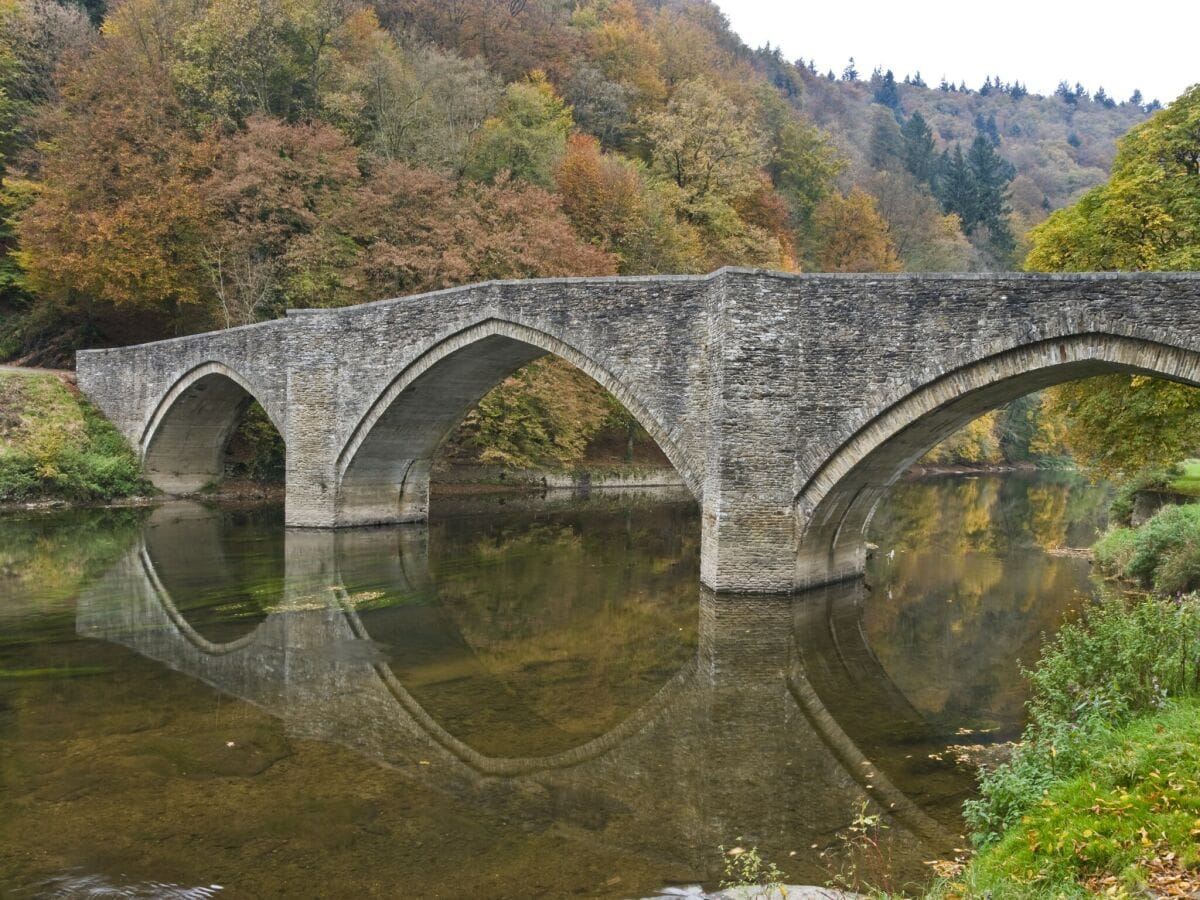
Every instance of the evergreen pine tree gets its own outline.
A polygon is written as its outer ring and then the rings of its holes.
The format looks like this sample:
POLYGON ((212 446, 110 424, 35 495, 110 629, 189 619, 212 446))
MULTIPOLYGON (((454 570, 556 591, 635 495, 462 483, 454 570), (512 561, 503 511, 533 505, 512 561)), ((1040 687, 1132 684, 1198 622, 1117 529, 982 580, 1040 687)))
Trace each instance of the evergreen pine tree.
POLYGON ((939 161, 939 170, 934 192, 948 214, 953 213, 959 216, 964 232, 969 235, 977 222, 974 183, 970 169, 962 151, 961 144, 956 143, 953 154, 944 150, 939 161))
POLYGON ((1012 165, 999 156, 987 135, 978 133, 967 155, 966 161, 972 186, 972 220, 969 227, 964 217, 964 230, 968 235, 979 225, 986 226, 990 234, 989 246, 998 256, 1007 257, 1012 251, 1015 244, 1008 221, 1008 185, 1016 175, 1012 165))
POLYGON ((883 76, 875 92, 874 97, 875 102, 896 112, 900 111, 901 103, 893 71, 889 69, 883 76))
POLYGON ((876 109, 868 150, 868 161, 872 168, 882 171, 893 171, 899 169, 905 158, 905 142, 893 114, 882 109, 876 109))
POLYGON ((905 167, 919 183, 932 184, 936 176, 937 159, 932 131, 920 112, 914 112, 912 116, 905 122, 901 130, 904 145, 903 156, 905 167))

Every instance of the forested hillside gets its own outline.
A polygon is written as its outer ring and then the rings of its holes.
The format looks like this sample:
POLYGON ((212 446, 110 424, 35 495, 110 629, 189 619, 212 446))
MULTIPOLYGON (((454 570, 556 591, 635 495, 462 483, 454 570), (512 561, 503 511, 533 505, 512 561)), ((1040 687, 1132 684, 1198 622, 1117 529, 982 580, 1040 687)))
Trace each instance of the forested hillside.
POLYGON ((1003 81, 998 75, 977 86, 926 83, 920 74, 898 76, 889 71, 860 75, 851 64, 839 75, 783 62, 776 51, 757 51, 758 66, 787 92, 798 86, 801 106, 812 121, 824 130, 850 162, 845 179, 862 185, 876 197, 908 269, 1013 268, 1026 255, 1028 231, 1052 211, 1072 202, 1088 189, 1106 180, 1119 137, 1160 106, 1157 100, 1146 101, 1139 93, 1119 103, 1098 86, 1093 95, 1081 85, 1061 84, 1052 96, 1031 95, 1019 81, 1003 81), (964 256, 940 251, 932 224, 917 214, 933 195, 945 212, 958 214, 960 229, 971 237, 975 253, 964 256))
MULTIPOLYGON (((1015 267, 1030 226, 1103 179, 1117 137, 1147 113, 1139 97, 1123 104, 1073 88, 1043 99, 997 79, 975 91, 884 74, 827 76, 742 43, 708 0, 219 0, 133 0, 78 6, 45 0, 0 0, 0 150, 5 168, 0 230, 0 359, 68 365, 75 349, 152 339, 277 317, 287 308, 337 306, 491 278, 709 271, 725 264, 830 271, 958 270, 1015 267)), ((519 374, 493 393, 455 439, 455 453, 523 463, 577 461, 592 438, 637 430, 587 381, 554 363, 519 374)))

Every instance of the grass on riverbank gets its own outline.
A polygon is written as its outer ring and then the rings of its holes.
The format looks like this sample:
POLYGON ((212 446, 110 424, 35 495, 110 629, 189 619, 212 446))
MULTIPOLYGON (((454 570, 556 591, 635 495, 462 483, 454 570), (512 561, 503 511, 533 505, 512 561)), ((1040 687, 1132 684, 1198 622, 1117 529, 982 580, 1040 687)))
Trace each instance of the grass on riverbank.
POLYGON ((1200 497, 1200 460, 1190 459, 1177 464, 1171 471, 1168 487, 1171 491, 1192 496, 1200 497))
POLYGON ((994 900, 1038 898, 1149 895, 1188 896, 1180 888, 1200 889, 1200 723, 1200 700, 1187 698, 1158 713, 1138 718, 1120 728, 1095 730, 1073 751, 1086 753, 1087 767, 1070 777, 1049 783, 1038 801, 999 840, 976 855, 962 876, 939 884, 934 897, 990 897, 994 900))
POLYGON ((960 876, 940 881, 928 896, 940 898, 1050 898, 1104 895, 1122 897, 1172 883, 1200 885, 1200 600, 1192 594, 1176 598, 1145 596, 1130 601, 1114 596, 1087 610, 1079 621, 1065 625, 1045 647, 1036 666, 1026 674, 1031 683, 1030 720, 1019 747, 1009 761, 980 778, 980 797, 963 808, 979 851, 960 876))
POLYGON ((0 503, 48 499, 84 501, 105 500, 152 492, 131 450, 116 429, 85 400, 75 394, 56 375, 0 372, 0 503))

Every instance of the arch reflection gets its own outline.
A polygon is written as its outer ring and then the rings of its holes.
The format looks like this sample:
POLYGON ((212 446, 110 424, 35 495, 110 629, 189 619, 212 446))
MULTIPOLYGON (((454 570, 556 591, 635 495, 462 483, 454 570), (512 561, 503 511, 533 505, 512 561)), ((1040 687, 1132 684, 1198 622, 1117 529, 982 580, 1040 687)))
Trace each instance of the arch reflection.
MULTIPOLYGON (((405 528, 365 532, 286 531, 284 541, 282 591, 259 625, 234 646, 215 648, 197 640, 171 613, 169 555, 145 553, 147 537, 118 563, 80 602, 77 627, 81 635, 118 643, 228 694, 262 706, 285 723, 291 737, 333 742, 516 820, 554 821, 677 863, 689 871, 716 877, 712 849, 740 835, 787 862, 793 877, 819 881, 825 874, 810 845, 826 849, 864 803, 893 817, 887 836, 901 859, 919 860, 954 845, 947 832, 866 755, 826 706, 817 687, 829 684, 828 677, 813 677, 812 618, 837 591, 862 591, 854 583, 799 598, 701 595, 693 611, 696 640, 687 658, 645 698, 602 732, 565 748, 511 755, 485 754, 447 727, 402 676, 403 631, 418 622, 394 611, 418 607, 439 581, 438 529, 405 528), (397 619, 377 618, 377 592, 398 601, 381 609, 397 619)), ((877 675, 852 631, 840 639, 844 659, 865 659, 857 671, 864 685, 877 675)), ((876 717, 895 721, 895 697, 882 688, 876 717)), ((468 646, 481 654, 487 647, 479 617, 468 646)), ((167 530, 173 525, 161 517, 153 526, 167 530)))

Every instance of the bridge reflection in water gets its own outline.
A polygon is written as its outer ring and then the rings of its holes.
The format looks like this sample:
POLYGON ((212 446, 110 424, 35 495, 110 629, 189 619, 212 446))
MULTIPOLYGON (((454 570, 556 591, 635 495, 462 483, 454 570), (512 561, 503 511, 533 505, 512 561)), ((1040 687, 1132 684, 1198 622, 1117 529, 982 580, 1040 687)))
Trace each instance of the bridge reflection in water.
POLYGON ((953 848, 958 824, 942 810, 940 822, 910 798, 929 791, 912 777, 883 771, 868 755, 882 735, 910 734, 915 748, 930 733, 927 723, 891 682, 865 640, 861 619, 864 585, 853 581, 792 598, 739 596, 737 603, 702 591, 693 649, 672 662, 675 672, 641 673, 648 686, 615 702, 616 716, 588 710, 590 684, 571 698, 583 711, 556 709, 557 697, 516 697, 512 682, 488 673, 486 640, 428 603, 411 602, 430 595, 429 530, 422 526, 357 531, 285 531, 282 585, 257 616, 242 620, 236 633, 192 621, 169 586, 188 592, 186 570, 219 585, 240 565, 235 544, 223 542, 220 516, 196 505, 172 504, 154 512, 139 542, 80 600, 77 633, 126 647, 277 716, 293 738, 335 742, 384 765, 410 771, 447 793, 516 819, 553 819, 581 826, 605 841, 666 859, 689 871, 713 878, 714 849, 739 837, 778 852, 799 851, 795 864, 818 880, 830 864, 817 859, 863 805, 888 814, 887 837, 898 860, 917 861, 953 848), (466 695, 444 701, 405 678, 418 670, 410 657, 431 646, 474 661, 466 695), (455 711, 468 704, 493 707, 495 721, 473 729, 455 711), (853 699, 831 713, 821 696, 853 699))

